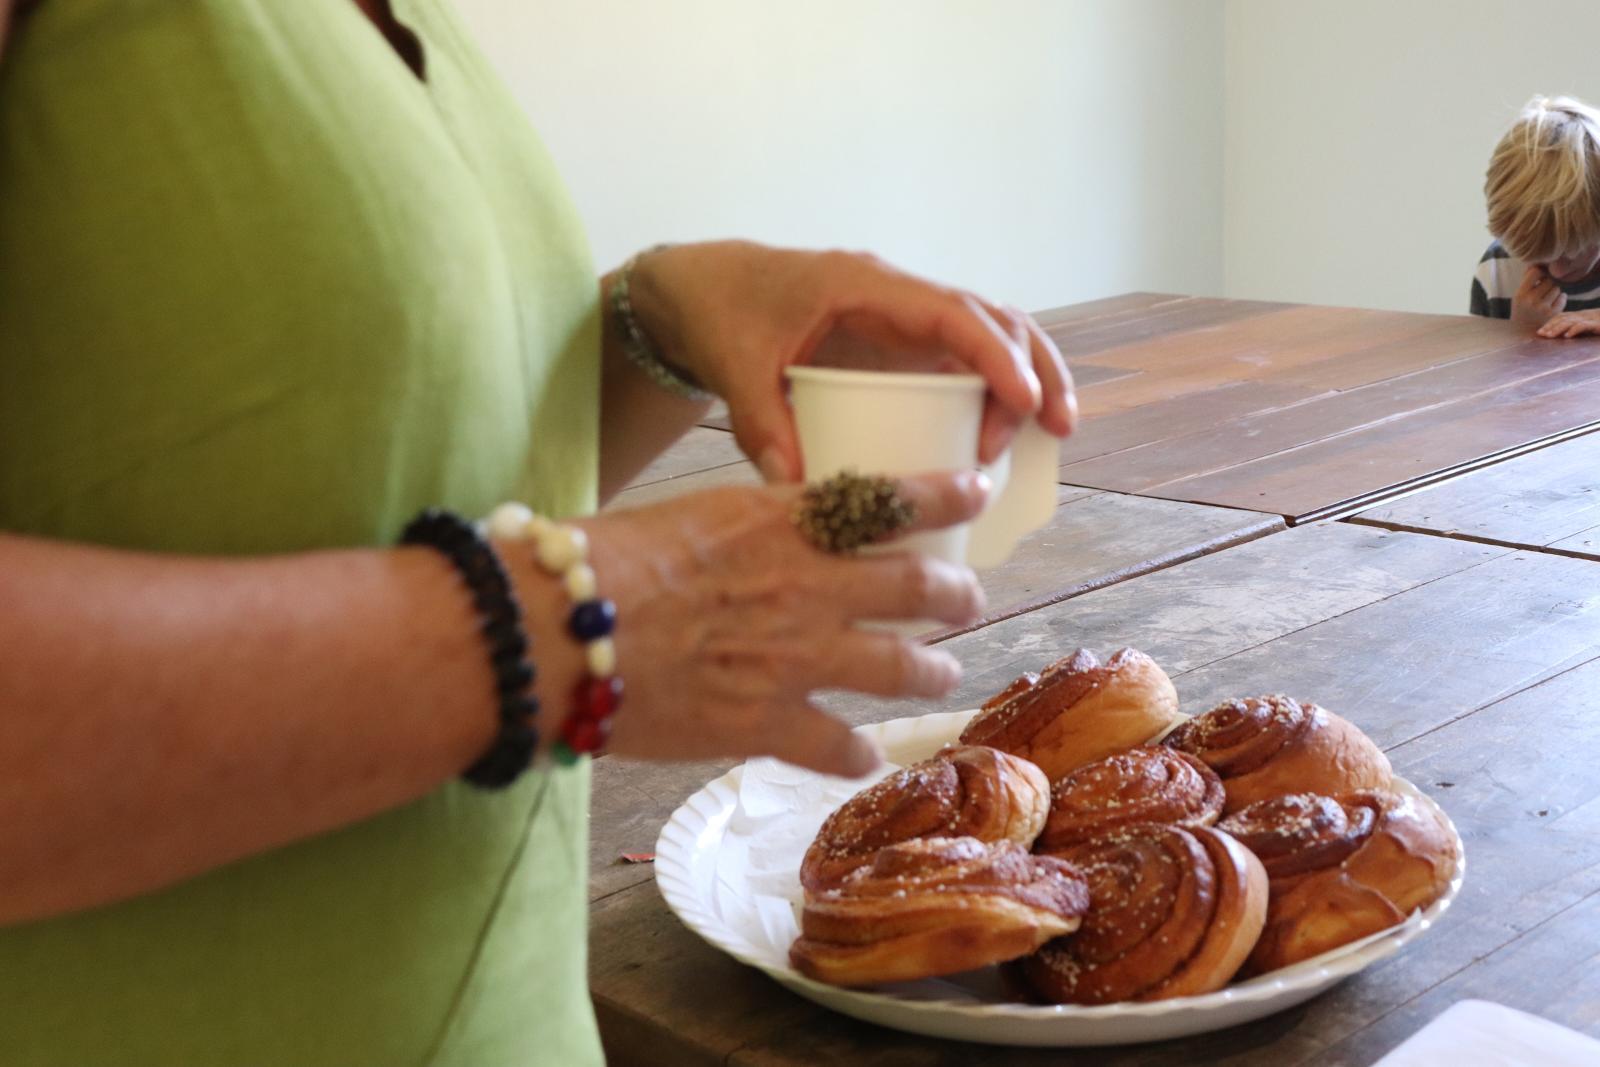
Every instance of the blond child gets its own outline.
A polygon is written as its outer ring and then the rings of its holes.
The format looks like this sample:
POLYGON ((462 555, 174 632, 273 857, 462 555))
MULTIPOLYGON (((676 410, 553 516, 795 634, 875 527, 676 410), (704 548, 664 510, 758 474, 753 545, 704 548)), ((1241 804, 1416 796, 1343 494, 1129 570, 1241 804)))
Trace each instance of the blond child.
POLYGON ((1572 98, 1535 96, 1495 147, 1485 181, 1489 229, 1495 238, 1480 261, 1472 283, 1470 311, 1475 315, 1512 319, 1533 329, 1541 337, 1571 337, 1600 332, 1600 112, 1572 98))

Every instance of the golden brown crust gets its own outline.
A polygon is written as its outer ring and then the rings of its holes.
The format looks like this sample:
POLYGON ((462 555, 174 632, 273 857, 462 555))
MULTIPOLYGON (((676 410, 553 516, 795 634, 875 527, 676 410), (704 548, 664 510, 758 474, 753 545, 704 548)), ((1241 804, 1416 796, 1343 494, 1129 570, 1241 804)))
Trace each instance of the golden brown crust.
POLYGON ((1175 690, 1166 674, 1146 654, 1124 647, 1103 663, 1092 651, 1080 649, 1051 665, 1029 686, 1021 678, 984 706, 961 734, 962 743, 988 745, 1034 761, 1052 782, 1084 765, 1146 742, 1181 719, 1175 690))
POLYGON ((1187 828, 1146 825, 1057 852, 1083 872, 1090 884, 1091 908, 1077 934, 1053 941, 1020 963, 1019 972, 1036 994, 1047 1002, 1093 1005, 1132 1000, 1156 1000, 1215 991, 1227 984, 1252 949, 1261 930, 1267 904, 1267 881, 1258 859, 1227 835, 1210 827, 1187 828))
POLYGON ((982 706, 981 711, 988 712, 1006 703, 1019 694, 1031 688, 1038 683, 1040 676, 1036 673, 1030 671, 1025 673, 1017 678, 1004 689, 990 698, 982 706))
POLYGON ((1271 892, 1265 930, 1249 961, 1250 971, 1260 973, 1299 962, 1402 922, 1412 911, 1429 906, 1445 893, 1460 861, 1453 836, 1434 808, 1414 797, 1385 790, 1363 790, 1332 797, 1302 794, 1265 800, 1225 819, 1220 827, 1238 832, 1241 841, 1262 857, 1269 875, 1271 892))
POLYGON ((861 868, 837 888, 811 895, 802 914, 802 932, 791 948, 790 961, 802 974, 840 986, 865 986, 954 973, 1024 956, 1049 940, 1075 930, 1088 906, 1088 891, 1082 877, 1065 861, 1032 855, 1013 842, 985 843, 972 838, 928 838, 892 845, 879 851, 870 868, 861 868))
POLYGON ((1180 725, 1163 741, 1167 746, 1196 755, 1213 768, 1223 780, 1226 793, 1225 812, 1230 814, 1263 799, 1300 792, 1333 794, 1362 789, 1387 789, 1393 777, 1388 759, 1362 731, 1347 720, 1319 706, 1278 694, 1230 701, 1180 725))
POLYGON ((1231 836, 1211 828, 1197 828, 1191 832, 1202 841, 1218 873, 1219 900, 1207 938, 1200 951, 1166 981, 1140 998, 1148 1001, 1213 992, 1226 986, 1243 966, 1262 932, 1269 900, 1268 879, 1258 860, 1231 836))
POLYGON ((1221 826, 1253 851, 1262 862, 1273 887, 1281 892, 1306 875, 1339 866, 1369 838, 1380 810, 1369 804, 1346 804, 1336 797, 1304 793, 1263 800, 1227 817, 1221 826))
POLYGON ((851 798, 827 818, 801 863, 801 883, 809 893, 839 885, 851 873, 872 863, 878 850, 898 842, 931 836, 974 837, 983 841, 1010 840, 1028 849, 1042 828, 1049 809, 1049 785, 1042 772, 1027 760, 983 746, 950 746, 926 761, 902 769, 851 798))
POLYGON ((1054 851, 1084 841, 1100 838, 1125 827, 1149 823, 1187 827, 1212 825, 1221 816, 1224 800, 1223 784, 1215 772, 1195 756, 1160 746, 1141 746, 1076 769, 1053 785, 1050 814, 1035 846, 1041 851, 1054 851))

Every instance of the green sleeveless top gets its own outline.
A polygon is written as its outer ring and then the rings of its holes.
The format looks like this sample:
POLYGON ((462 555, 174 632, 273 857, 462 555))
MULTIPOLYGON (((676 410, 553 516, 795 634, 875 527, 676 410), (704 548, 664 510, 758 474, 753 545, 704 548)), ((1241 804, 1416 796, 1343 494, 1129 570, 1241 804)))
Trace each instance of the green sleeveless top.
MULTIPOLYGON (((597 470, 598 288, 574 213, 521 114, 440 0, 392 0, 426 50, 426 83, 407 69, 351 0, 49 0, 22 24, 0 69, 0 529, 122 546, 204 553, 251 553, 392 542, 407 518, 429 503, 476 515, 513 496, 559 516, 592 510, 597 470)), ((452 784, 405 808, 121 904, 0 930, 0 1063, 19 1065, 172 1064, 585 1064, 601 1059, 584 979, 587 768, 535 775, 500 796, 452 784)))

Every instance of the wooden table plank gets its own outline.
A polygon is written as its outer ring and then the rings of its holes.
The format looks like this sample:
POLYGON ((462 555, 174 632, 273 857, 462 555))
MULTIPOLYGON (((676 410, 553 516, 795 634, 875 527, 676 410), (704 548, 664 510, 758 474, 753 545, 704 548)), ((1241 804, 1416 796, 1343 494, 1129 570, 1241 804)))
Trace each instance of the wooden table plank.
POLYGON ((1600 444, 1600 432, 1553 445, 1472 473, 1360 514, 1351 521, 1395 529, 1433 533, 1519 547, 1549 548, 1600 559, 1600 444))
POLYGON ((1197 711, 1234 696, 1279 691, 1314 699, 1356 721, 1382 745, 1391 746, 1428 733, 1464 710, 1486 705, 1600 654, 1600 568, 1591 561, 1515 552, 1258 646, 1210 663, 1183 676, 1183 695, 1197 711))
POLYGON ((634 485, 622 491, 606 505, 606 510, 613 510, 647 506, 692 492, 729 486, 758 485, 763 481, 752 464, 740 461, 680 475, 669 479, 634 485))
MULTIPOLYGON (((1503 396, 1510 389, 1585 363, 1600 366, 1600 352, 1566 348, 1534 361, 1520 347, 1480 354, 1362 386, 1326 393, 1269 410, 1231 418, 1225 425, 1212 425, 1180 437, 1172 435, 1091 460, 1061 466, 1063 480, 1131 492, 1142 492, 1213 472, 1232 471, 1257 459, 1282 456, 1312 443, 1368 431, 1384 431, 1385 425, 1402 417, 1479 399, 1503 396)), ((1085 436, 1093 436, 1093 425, 1085 427, 1085 436)))
POLYGON ((1088 363, 1073 362, 1069 369, 1076 386, 1079 390, 1092 385, 1098 385, 1123 378, 1135 376, 1143 372, 1134 369, 1106 367, 1088 363))
POLYGON ((1592 559, 1600 559, 1600 526, 1557 541, 1547 546, 1550 550, 1592 559))
POLYGON ((1024 538, 1004 565, 980 573, 988 602, 982 625, 1249 541, 1284 528, 1281 519, 1249 512, 1162 501, 1062 485, 1062 500, 1046 526, 1024 538))
POLYGON ((630 488, 649 485, 701 471, 736 463, 743 463, 744 459, 731 434, 723 430, 695 427, 648 466, 630 484, 630 488))
MULTIPOLYGON (((1511 553, 1500 548, 1331 523, 1293 529, 986 627, 951 641, 945 646, 961 658, 967 673, 952 701, 956 707, 973 707, 1019 674, 1079 645, 1110 647, 1133 644, 1151 655, 1176 677, 1511 553)), ((912 713, 891 703, 866 700, 840 703, 835 709, 853 722, 867 722, 912 713)), ((1178 684, 1185 708, 1210 698, 1209 693, 1191 693, 1187 683, 1178 684)))
MULTIPOLYGON (((949 641, 970 669, 954 705, 971 704, 1023 669, 1077 643, 1109 647, 1126 641, 1143 647, 1171 670, 1187 707, 1198 710, 1217 697, 1281 686, 1328 703, 1362 723, 1393 750, 1398 768, 1433 787, 1467 832, 1476 875, 1452 915, 1465 916, 1449 935, 1431 934, 1401 956, 1299 1011, 1202 1039, 1095 1053, 1097 1064, 1295 1063, 1353 1036, 1403 1002, 1498 950, 1587 893, 1586 872, 1600 863, 1600 837, 1568 833, 1582 849, 1541 849, 1538 862, 1527 862, 1526 823, 1599 806, 1600 776, 1588 756, 1600 734, 1592 703, 1600 636, 1600 573, 1590 561, 1509 552, 1489 546, 1339 524, 1299 528, 1068 601, 949 641)), ((648 957, 636 937, 610 938, 611 921, 596 912, 594 991, 603 1022, 617 1013, 635 1020, 656 1010, 659 984, 698 983, 701 1062, 814 1063, 830 1059, 865 1063, 1060 1062, 1061 1053, 990 1050, 893 1034, 821 1011, 794 1016, 797 1001, 751 971, 738 981, 739 1009, 722 1012, 721 983, 710 985, 693 961, 716 959, 666 913, 649 885, 608 898, 606 906, 657 932, 648 957)), ((874 721, 908 712, 905 705, 852 700, 834 706, 850 721, 874 721)))
POLYGON ((1369 1063, 1410 1036, 1450 1006, 1468 998, 1501 1003, 1556 1022, 1592 1036, 1600 1036, 1600 902, 1600 866, 1585 873, 1592 892, 1585 899, 1438 986, 1429 995, 1304 1062, 1307 1067, 1341 1067, 1369 1063))
POLYGON ((1156 305, 1131 313, 1064 321, 1050 329, 1070 361, 1087 361, 1094 369, 1079 390, 1084 425, 1061 451, 1063 482, 1280 514, 1296 522, 1341 513, 1600 423, 1600 340, 1540 341, 1512 323, 1472 317, 1196 299, 1156 305))
POLYGON ((754 1037, 811 1017, 816 1009, 806 1001, 788 995, 767 978, 708 946, 669 914, 652 883, 609 897, 590 910, 590 986, 595 996, 607 1061, 613 1067, 694 1067, 723 1060, 707 1058, 706 1050, 726 1043, 726 1035, 736 1030, 754 1037))
POLYGON ((1600 357, 1576 366, 1451 403, 1435 405, 1409 415, 1224 469, 1168 483, 1150 492, 1171 499, 1256 508, 1304 520, 1323 516, 1349 503, 1358 506, 1373 496, 1400 491, 1579 428, 1595 425, 1600 411, 1600 357))
MULTIPOLYGON (((1319 389, 1344 388, 1422 369, 1453 359, 1458 348, 1473 354, 1526 340, 1526 336, 1502 323, 1458 317, 1281 304, 1246 306, 1250 312, 1207 329, 1171 332, 1142 340, 1131 329, 1106 339, 1109 343, 1093 350, 1092 361, 1106 366, 1132 368, 1146 372, 1142 378, 1097 388, 1084 399, 1086 414, 1114 411, 1211 388, 1228 381, 1285 380, 1319 389), (1340 369, 1349 360, 1359 371, 1340 369)), ((1205 302, 1229 307, 1232 301, 1205 302)))
POLYGON ((1046 328, 1062 326, 1091 319, 1106 319, 1114 317, 1136 317, 1158 307, 1196 299, 1180 295, 1148 292, 1134 292, 1033 312, 1034 319, 1046 328))
POLYGON ((1600 987, 1594 981, 1600 937, 1600 835, 1567 819, 1600 806, 1600 781, 1590 759, 1600 721, 1600 661, 1592 661, 1390 753, 1398 771, 1428 787, 1446 805, 1468 844, 1468 881, 1449 918, 1449 943, 1421 942, 1370 976, 1372 1011, 1383 1012, 1371 1024, 1345 1034, 1327 1050, 1305 1061, 1310 1064, 1370 1063, 1458 999, 1474 997, 1496 1000, 1600 1036, 1600 987))
POLYGON ((621 858, 623 853, 651 853, 662 826, 681 803, 709 781, 729 770, 737 761, 699 761, 690 763, 646 764, 605 755, 592 763, 588 898, 591 904, 654 879, 653 870, 649 863, 629 863, 621 858))
MULTIPOLYGON (((1151 446, 1211 430, 1236 420, 1286 408, 1328 393, 1311 386, 1252 380, 1230 381, 1202 391, 1170 397, 1121 410, 1094 408, 1087 413, 1077 432, 1061 443, 1061 480, 1072 481, 1067 471, 1083 461, 1143 446, 1151 446)), ((1081 393, 1083 405, 1090 407, 1092 392, 1081 393)))
POLYGON ((1549 352, 1549 348, 1508 322, 1467 316, 1414 316, 1407 314, 1410 326, 1379 342, 1369 336, 1357 339, 1331 337, 1326 359, 1283 368, 1273 373, 1273 380, 1339 390, 1354 388, 1493 353, 1525 352, 1536 357, 1549 352))
POLYGON ((1070 362, 1088 357, 1093 363, 1144 369, 1141 362, 1119 362, 1111 356, 1134 345, 1181 337, 1193 338, 1221 326, 1292 310, 1294 305, 1257 301, 1188 299, 1157 306, 1128 315, 1086 319, 1043 327, 1070 362))

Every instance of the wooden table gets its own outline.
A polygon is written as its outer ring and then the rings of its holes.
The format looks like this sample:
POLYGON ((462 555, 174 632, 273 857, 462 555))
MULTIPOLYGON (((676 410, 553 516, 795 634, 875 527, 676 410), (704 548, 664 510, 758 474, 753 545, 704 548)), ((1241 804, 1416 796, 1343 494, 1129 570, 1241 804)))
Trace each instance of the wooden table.
POLYGON ((1074 365, 1089 430, 1063 447, 1061 481, 1097 488, 1271 512, 1297 522, 1346 515, 1401 488, 1427 484, 1574 433, 1600 428, 1600 340, 1540 341, 1508 322, 1475 318, 1137 294, 1042 314, 1041 321, 1074 365))
POLYGON ((1390 529, 1423 532, 1513 547, 1535 548, 1549 552, 1600 560, 1600 433, 1592 433, 1538 450, 1360 513, 1353 521, 1390 529))
MULTIPOLYGON (((673 807, 728 764, 645 766, 607 758, 596 762, 592 844, 591 991, 614 1064, 1174 1064, 1367 1065, 1457 999, 1485 996, 1600 1035, 1600 766, 1591 755, 1600 739, 1600 562, 1579 543, 1600 524, 1591 499, 1600 436, 1570 438, 1600 406, 1583 411, 1567 391, 1594 398, 1577 382, 1536 394, 1497 351, 1569 370, 1600 360, 1600 345, 1554 350, 1479 321, 1136 295, 1047 313, 1042 320, 1079 362, 1086 411, 1100 414, 1064 452, 1064 483, 1055 520, 991 578, 991 611, 983 626, 936 637, 961 658, 968 674, 948 707, 970 707, 1018 674, 1074 647, 1142 647, 1167 668, 1191 712, 1230 696, 1280 690, 1315 699, 1355 719, 1388 751, 1397 771, 1426 788, 1450 811, 1468 844, 1469 881, 1442 925, 1396 956, 1298 1009, 1224 1032, 1154 1045, 1085 1051, 1004 1049, 925 1039, 863 1024, 815 1007, 703 944, 665 909, 645 867, 617 863, 619 852, 646 850, 673 807), (1405 382, 1432 369, 1464 366, 1450 380, 1505 374, 1510 394, 1555 397, 1550 407, 1503 405, 1501 393, 1435 393, 1437 411, 1467 404, 1505 414, 1494 434, 1427 451, 1425 479, 1379 417, 1324 437, 1341 405, 1269 454, 1252 430, 1287 434, 1294 421, 1271 413, 1362 389, 1371 410, 1452 433, 1413 401, 1425 394, 1405 382), (1137 474, 1204 442, 1228 459, 1229 436, 1209 429, 1233 420, 1235 440, 1228 471, 1258 466, 1262 455, 1303 457, 1303 479, 1273 482, 1271 507, 1238 509, 1237 497, 1177 501, 1167 484, 1137 485, 1137 474), (1484 469, 1341 520, 1315 522, 1316 515, 1475 466, 1484 469), (1362 437, 1361 445, 1331 452, 1324 441, 1362 437)), ((618 506, 751 478, 720 429, 708 426, 646 475, 618 506)), ((926 711, 903 703, 839 697, 830 708, 853 724, 926 711)))

